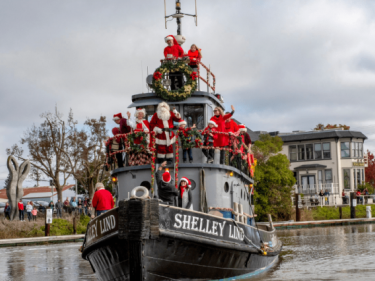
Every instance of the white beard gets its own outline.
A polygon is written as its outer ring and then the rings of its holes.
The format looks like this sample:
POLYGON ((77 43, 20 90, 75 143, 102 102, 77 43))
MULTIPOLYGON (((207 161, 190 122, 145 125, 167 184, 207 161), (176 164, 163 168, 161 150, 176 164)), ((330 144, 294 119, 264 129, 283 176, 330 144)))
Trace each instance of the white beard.
POLYGON ((164 107, 162 107, 157 110, 157 114, 158 118, 162 120, 163 121, 168 121, 170 119, 171 115, 169 110, 164 107))

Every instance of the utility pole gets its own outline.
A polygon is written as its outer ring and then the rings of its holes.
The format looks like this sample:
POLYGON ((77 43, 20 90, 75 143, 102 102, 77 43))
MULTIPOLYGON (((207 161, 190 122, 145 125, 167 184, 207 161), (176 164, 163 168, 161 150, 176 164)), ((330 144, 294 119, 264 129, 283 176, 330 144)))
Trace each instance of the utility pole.
POLYGON ((300 221, 300 211, 298 207, 299 195, 297 192, 295 195, 296 211, 296 221, 300 221))
POLYGON ((350 214, 352 219, 356 218, 356 209, 355 209, 357 202, 356 194, 354 192, 350 192, 350 214))

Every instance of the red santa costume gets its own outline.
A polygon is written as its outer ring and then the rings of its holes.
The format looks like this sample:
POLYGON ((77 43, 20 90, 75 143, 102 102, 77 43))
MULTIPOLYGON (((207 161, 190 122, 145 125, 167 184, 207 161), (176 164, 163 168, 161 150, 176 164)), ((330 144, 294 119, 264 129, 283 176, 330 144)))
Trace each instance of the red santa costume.
MULTIPOLYGON (((133 115, 137 118, 136 119, 134 122, 132 119, 127 120, 131 128, 133 129, 134 133, 141 132, 141 131, 147 133, 150 131, 150 126, 148 121, 142 118, 143 119, 139 119, 138 117, 139 113, 143 113, 144 118, 146 116, 146 112, 144 108, 137 108, 135 114, 133 115)), ((140 138, 136 138, 134 141, 135 144, 140 144, 141 142, 140 138)), ((148 135, 147 141, 149 144, 149 137, 148 135)))
POLYGON ((167 44, 167 41, 172 40, 173 42, 173 46, 169 46, 165 47, 164 52, 165 59, 166 58, 171 58, 172 60, 173 56, 175 58, 182 57, 184 54, 184 52, 182 48, 177 41, 173 35, 167 35, 169 36, 165 37, 165 41, 167 44))
POLYGON ((171 131, 165 131, 162 129, 168 129, 172 130, 174 126, 173 121, 178 122, 182 119, 180 115, 175 109, 172 113, 169 106, 166 102, 161 102, 157 108, 157 112, 153 116, 150 122, 150 130, 156 132, 157 155, 158 161, 162 162, 165 157, 167 161, 172 161, 173 155, 173 145, 176 140, 174 133, 171 131))

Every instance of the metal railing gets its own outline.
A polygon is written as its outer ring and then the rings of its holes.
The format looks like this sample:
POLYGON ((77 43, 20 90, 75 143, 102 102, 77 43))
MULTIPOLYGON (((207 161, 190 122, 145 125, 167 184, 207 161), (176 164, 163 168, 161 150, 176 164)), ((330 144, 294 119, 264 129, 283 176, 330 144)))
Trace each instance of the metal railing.
POLYGON ((296 193, 309 195, 313 195, 320 192, 322 189, 324 193, 326 191, 327 191, 331 194, 339 194, 339 184, 337 183, 321 183, 319 184, 314 184, 298 185, 294 185, 294 189, 296 193))

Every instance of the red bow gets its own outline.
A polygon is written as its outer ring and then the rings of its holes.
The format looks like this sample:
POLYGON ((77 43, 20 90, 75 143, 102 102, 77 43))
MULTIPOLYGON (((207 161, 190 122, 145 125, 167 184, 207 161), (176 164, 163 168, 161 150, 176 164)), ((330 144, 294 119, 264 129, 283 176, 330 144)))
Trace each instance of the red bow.
POLYGON ((189 76, 194 80, 199 76, 197 76, 197 72, 193 71, 195 72, 191 72, 193 73, 189 76))
POLYGON ((158 71, 154 73, 153 78, 156 80, 160 80, 162 78, 162 74, 158 71))

